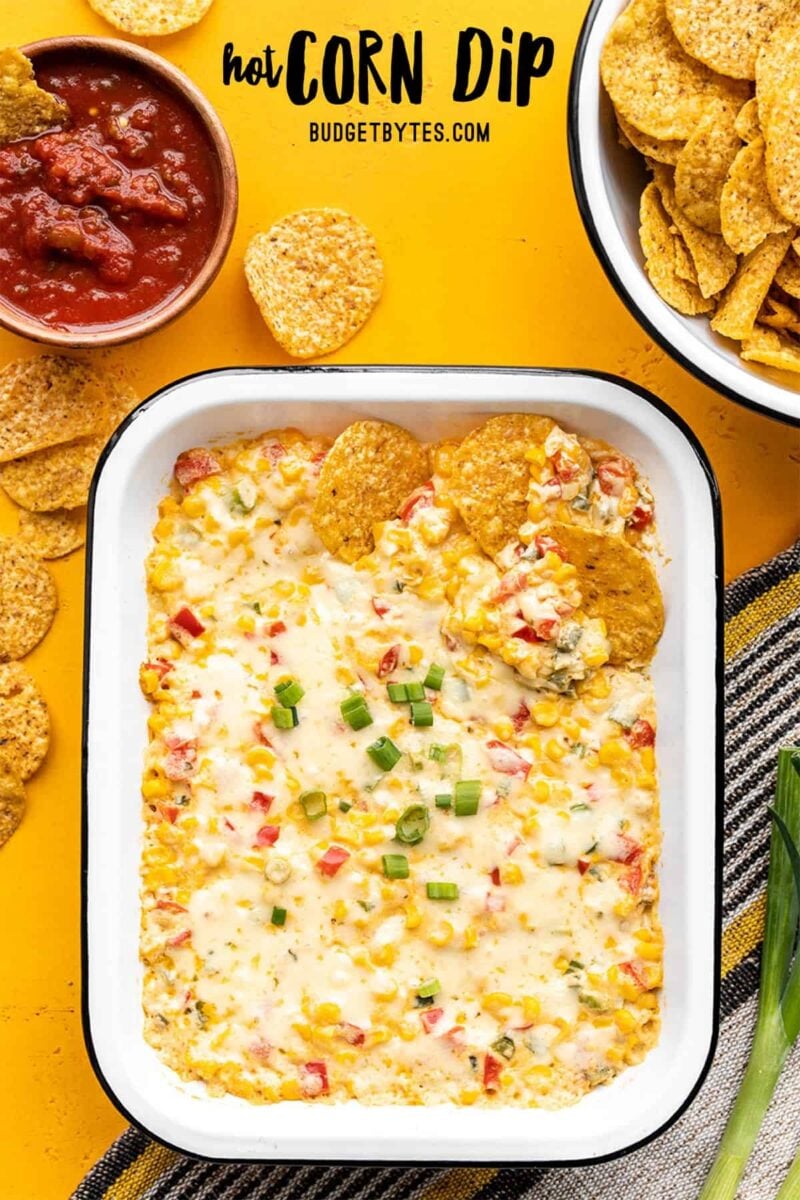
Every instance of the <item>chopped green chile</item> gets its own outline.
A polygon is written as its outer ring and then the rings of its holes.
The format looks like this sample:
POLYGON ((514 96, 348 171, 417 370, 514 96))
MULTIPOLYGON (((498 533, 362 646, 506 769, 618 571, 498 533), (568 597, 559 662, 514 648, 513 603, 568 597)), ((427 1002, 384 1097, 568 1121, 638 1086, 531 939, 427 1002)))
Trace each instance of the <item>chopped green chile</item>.
POLYGON ((515 1052, 515 1044, 512 1038, 506 1035, 503 1035, 493 1042, 491 1047, 498 1055, 507 1060, 511 1059, 515 1052))
POLYGON ((274 906, 272 910, 271 918, 271 922, 273 925, 281 927, 285 925, 287 916, 287 911, 284 907, 274 906))
POLYGON ((327 812, 327 798, 325 793, 320 790, 308 790, 300 794, 299 800, 306 816, 310 820, 317 820, 324 816, 327 812))

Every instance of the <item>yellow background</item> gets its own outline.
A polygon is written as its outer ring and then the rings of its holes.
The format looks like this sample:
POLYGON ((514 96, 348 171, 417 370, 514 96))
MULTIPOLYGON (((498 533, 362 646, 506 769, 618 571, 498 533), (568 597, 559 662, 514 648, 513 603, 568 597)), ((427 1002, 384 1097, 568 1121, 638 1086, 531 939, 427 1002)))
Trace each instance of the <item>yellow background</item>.
MULTIPOLYGON (((800 443, 791 429, 739 407, 701 386, 665 357, 622 307, 592 255, 573 200, 567 162, 565 103, 571 55, 586 6, 583 0, 506 0, 500 8, 487 0, 383 0, 307 0, 300 6, 274 0, 216 0, 206 20, 189 32, 149 43, 189 73, 217 107, 230 133, 240 170, 241 200, 237 234, 224 271, 202 303, 173 327, 112 356, 128 365, 143 395, 181 374, 221 365, 285 363, 249 298, 240 265, 248 238, 288 210, 315 205, 345 206, 365 220, 377 236, 386 264, 386 293, 366 329, 328 362, 557 365, 597 368, 623 375, 655 391, 689 420, 711 457, 723 494, 727 577, 768 558, 798 535, 800 443), (290 105, 282 90, 221 86, 221 46, 231 39, 242 54, 257 54, 268 41, 280 48, 300 24, 323 37, 373 26, 383 33, 425 31, 426 99, 419 110, 398 112, 380 98, 361 114, 371 119, 492 120, 490 145, 309 145, 307 120, 349 115, 318 103, 301 110, 290 105), (534 83, 532 105, 523 111, 490 99, 459 107, 450 101, 456 31, 473 22, 500 36, 500 22, 555 38, 557 62, 548 78, 534 83)), ((0 967, 0 1193, 4 1200, 62 1200, 124 1125, 93 1077, 82 1043, 80 1023, 79 872, 82 553, 54 565, 62 605, 53 630, 28 661, 51 706, 54 733, 50 758, 30 786, 27 820, 0 856, 0 909, 3 931, 0 967)), ((12 43, 65 33, 112 33, 82 0, 32 0, 3 5, 3 34, 12 43)), ((0 335, 0 364, 33 349, 10 335, 0 335)), ((0 531, 13 532, 17 518, 10 504, 0 501, 0 531)))

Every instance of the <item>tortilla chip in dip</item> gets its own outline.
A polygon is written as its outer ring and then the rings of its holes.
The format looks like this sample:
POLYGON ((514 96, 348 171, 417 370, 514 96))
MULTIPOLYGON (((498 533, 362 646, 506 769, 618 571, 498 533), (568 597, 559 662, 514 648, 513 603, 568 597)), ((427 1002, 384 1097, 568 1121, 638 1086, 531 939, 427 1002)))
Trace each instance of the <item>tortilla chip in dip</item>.
POLYGON ((387 422, 366 420, 353 423, 336 438, 323 463, 312 513, 312 524, 328 551, 350 564, 374 548, 373 528, 376 523, 394 518, 402 501, 430 479, 430 462, 427 450, 406 430, 387 422))
POLYGON ((54 95, 43 90, 35 81, 33 64, 19 49, 8 47, 0 50, 0 145, 19 139, 36 135, 64 122, 69 115, 66 105, 54 95))

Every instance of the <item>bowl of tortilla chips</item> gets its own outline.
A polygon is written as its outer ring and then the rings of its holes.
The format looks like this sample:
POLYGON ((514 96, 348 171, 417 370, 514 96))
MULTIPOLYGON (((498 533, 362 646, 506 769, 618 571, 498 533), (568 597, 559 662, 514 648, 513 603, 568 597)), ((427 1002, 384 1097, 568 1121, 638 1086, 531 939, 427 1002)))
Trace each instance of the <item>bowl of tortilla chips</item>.
POLYGON ((597 0, 589 10, 576 50, 570 87, 569 132, 571 170, 579 207, 594 250, 616 290, 638 321, 671 356, 705 383, 738 402, 795 424, 800 421, 800 127, 794 102, 800 88, 800 7, 792 0, 597 0))

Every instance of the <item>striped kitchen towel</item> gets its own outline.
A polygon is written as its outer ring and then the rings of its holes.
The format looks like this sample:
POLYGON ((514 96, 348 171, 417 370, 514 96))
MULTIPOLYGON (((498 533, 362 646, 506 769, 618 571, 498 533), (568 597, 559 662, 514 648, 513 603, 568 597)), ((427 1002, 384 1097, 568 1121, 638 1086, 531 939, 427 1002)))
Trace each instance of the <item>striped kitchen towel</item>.
MULTIPOLYGON (((725 857, 722 1019, 716 1060, 696 1100, 671 1130, 645 1148, 617 1160, 595 1166, 563 1169, 466 1167, 455 1169, 285 1166, 208 1163, 181 1156, 132 1129, 123 1134, 80 1185, 72 1200, 282 1200, 301 1196, 329 1200, 507 1200, 522 1196, 535 1200, 694 1200, 711 1161, 746 1061, 755 1014, 768 852, 769 824, 765 806, 772 796, 777 748, 800 740, 800 541, 794 547, 729 585, 725 599, 726 765, 725 857)), ((800 1051, 787 1066, 740 1191, 740 1200, 773 1200, 786 1169, 800 1145, 800 1090, 797 1086, 800 1051)))

